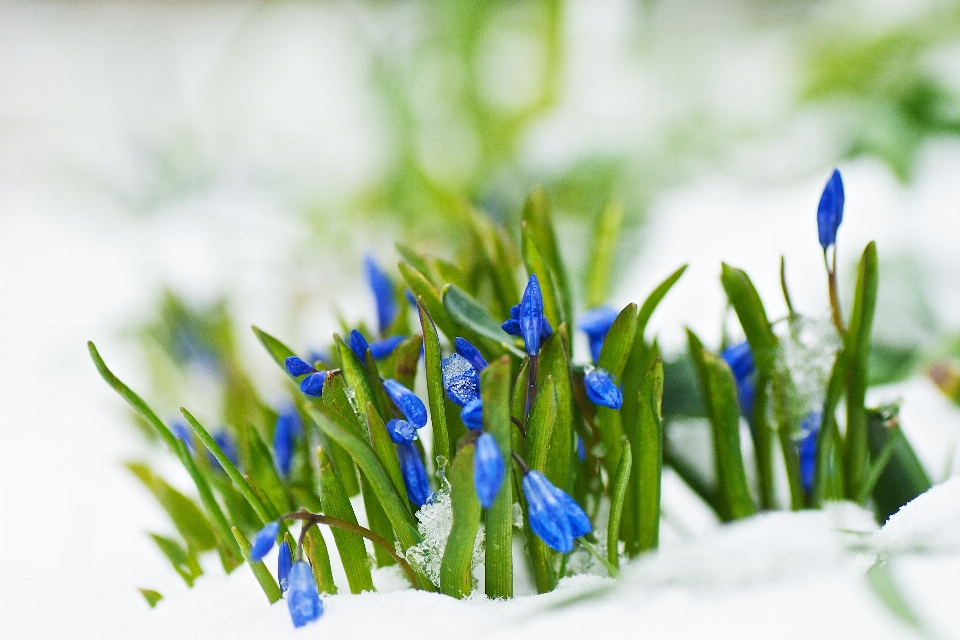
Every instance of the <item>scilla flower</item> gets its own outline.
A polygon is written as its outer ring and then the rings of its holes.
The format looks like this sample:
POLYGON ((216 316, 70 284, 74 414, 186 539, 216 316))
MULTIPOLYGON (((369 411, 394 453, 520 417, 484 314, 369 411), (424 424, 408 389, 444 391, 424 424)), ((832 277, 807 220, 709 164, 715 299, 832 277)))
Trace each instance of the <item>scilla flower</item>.
POLYGON ((250 551, 250 557, 251 561, 261 561, 274 546, 276 537, 279 532, 279 524, 276 520, 266 524, 256 535, 253 541, 250 551))
POLYGON ((595 404, 617 410, 622 406, 623 399, 621 391, 611 378, 607 371, 597 368, 589 367, 585 370, 584 383, 587 397, 595 404))
POLYGON ((567 494, 553 485, 540 473, 534 470, 528 470, 523 477, 522 486, 528 505, 529 524, 534 533, 543 540, 548 547, 562 553, 569 553, 573 548, 573 540, 592 531, 592 524, 580 506, 567 494))
POLYGON ((278 581, 282 592, 286 592, 289 587, 289 576, 292 565, 292 555, 288 543, 285 541, 280 544, 278 559, 278 581))
POLYGON ((822 411, 813 411, 801 420, 800 428, 803 435, 797 443, 797 448, 800 465, 801 480, 804 490, 808 493, 812 492, 816 464, 817 442, 822 420, 822 411))
POLYGON ((410 501, 419 507, 425 505, 430 498, 431 492, 428 477, 419 452, 415 445, 411 443, 404 443, 397 446, 400 468, 410 501))
POLYGON ((523 337, 527 355, 539 355, 541 342, 552 334, 552 329, 543 314, 543 301, 539 282, 535 274, 531 274, 519 304, 511 308, 511 318, 500 325, 507 334, 523 337))
POLYGON ((481 430, 483 425, 482 416, 482 399, 478 397, 465 405, 461 411, 461 418, 467 428, 473 430, 481 430))
POLYGON ((369 344, 361 332, 355 329, 351 333, 351 339, 350 343, 351 349, 358 357, 362 362, 365 358, 365 353, 369 349, 373 358, 377 361, 388 357, 405 338, 404 336, 391 336, 369 344))
POLYGON ((409 422, 419 429, 426 425, 427 419, 427 414, 426 409, 422 401, 411 391, 397 381, 389 378, 383 380, 383 387, 386 393, 403 414, 408 422, 409 422))
POLYGON ((456 353, 468 361, 477 372, 481 371, 489 365, 486 360, 475 346, 467 340, 461 337, 455 337, 455 345, 456 353))
POLYGON ((463 407, 480 397, 480 376, 476 368, 464 357, 456 352, 442 361, 442 382, 448 397, 456 404, 463 407))
POLYGON ((836 242, 836 234, 842 221, 845 196, 841 174, 835 168, 824 189, 819 203, 817 215, 819 241, 824 251, 836 242))
POLYGON ((322 614, 324 610, 310 566, 305 561, 297 561, 292 566, 289 573, 289 591, 287 597, 289 613, 295 627, 301 627, 318 619, 322 614))
POLYGON ((602 306, 587 311, 580 316, 577 327, 587 335, 590 347, 592 361, 597 364, 604 340, 618 314, 616 310, 608 306, 602 306))
POLYGON ((490 433, 483 433, 477 438, 474 456, 474 485, 477 496, 484 509, 490 509, 502 485, 505 474, 505 464, 503 456, 495 439, 490 433))
POLYGON ((273 444, 275 461, 278 471, 284 479, 290 474, 295 441, 302 432, 302 424, 300 416, 295 407, 291 405, 281 412, 278 416, 274 431, 273 444))
POLYGON ((755 368, 751 350, 748 342, 745 341, 729 347, 722 352, 721 356, 730 368, 734 376, 736 384, 740 410, 748 419, 752 416, 755 392, 755 368))
POLYGON ((306 395, 319 398, 322 394, 323 385, 328 373, 327 371, 318 371, 312 366, 296 356, 291 356, 286 358, 284 364, 286 369, 289 374, 295 377, 306 375, 300 382, 300 391, 306 395))
POLYGON ((416 430, 410 423, 405 420, 397 419, 391 419, 386 424, 386 429, 392 441, 398 444, 410 444, 416 437, 416 430))
POLYGON ((377 310, 378 324, 381 335, 385 333, 396 318, 399 310, 395 296, 394 285, 388 275, 381 269, 372 256, 367 256, 363 261, 368 283, 374 295, 377 310))

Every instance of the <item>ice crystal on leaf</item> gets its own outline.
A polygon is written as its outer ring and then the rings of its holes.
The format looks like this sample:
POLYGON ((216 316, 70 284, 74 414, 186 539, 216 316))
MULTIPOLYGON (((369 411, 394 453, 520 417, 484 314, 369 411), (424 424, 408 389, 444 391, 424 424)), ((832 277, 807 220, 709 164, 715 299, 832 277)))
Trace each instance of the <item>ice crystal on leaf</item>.
MULTIPOLYGON (((439 588, 441 561, 452 526, 452 505, 449 491, 442 489, 435 494, 432 502, 425 505, 417 511, 418 530, 423 538, 422 542, 407 549, 405 556, 407 561, 416 569, 422 572, 435 585, 439 588)), ((484 562, 484 530, 481 526, 475 541, 471 562, 471 571, 484 562)))

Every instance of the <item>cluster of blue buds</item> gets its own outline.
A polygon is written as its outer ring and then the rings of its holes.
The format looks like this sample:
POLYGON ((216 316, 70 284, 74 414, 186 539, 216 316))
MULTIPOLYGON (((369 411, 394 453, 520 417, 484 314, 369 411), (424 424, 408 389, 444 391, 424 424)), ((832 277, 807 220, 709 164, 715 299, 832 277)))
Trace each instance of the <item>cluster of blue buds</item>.
POLYGON ((313 366, 296 356, 290 356, 285 359, 284 364, 285 368, 290 375, 296 377, 305 376, 300 383, 300 391, 306 395, 314 397, 321 397, 324 383, 329 372, 316 370, 313 366))
POLYGON ((523 338, 527 355, 535 356, 539 354, 542 341, 552 335, 552 328, 543 313, 544 308, 541 290, 536 274, 531 274, 519 304, 512 307, 510 312, 511 317, 500 325, 503 331, 511 335, 523 338))
POLYGON ((288 478, 292 463, 295 441, 303 431, 301 418, 294 405, 289 405, 279 414, 275 426, 273 441, 274 454, 277 470, 283 478, 288 478))
POLYGON ((582 508, 565 492, 556 487, 544 476, 536 470, 527 470, 523 477, 522 486, 528 504, 529 524, 533 532, 544 541, 547 546, 556 551, 568 554, 573 548, 573 540, 591 532, 593 526, 582 508))
POLYGON ((736 384, 740 411, 748 420, 752 420, 755 391, 755 366, 751 350, 748 342, 744 341, 724 349, 721 356, 730 368, 734 376, 736 384))
POLYGON ((842 220, 845 196, 840 171, 835 168, 822 193, 818 208, 817 217, 819 241, 824 251, 835 244, 837 232, 842 220))
POLYGON ((369 255, 364 259, 364 267, 368 283, 374 295, 380 333, 385 334, 398 315, 399 310, 395 294, 394 284, 390 278, 379 266, 373 257, 369 255))
MULTIPOLYGON (((287 594, 288 607, 294 627, 300 627, 316 620, 322 615, 324 609, 311 568, 308 563, 301 560, 293 561, 291 550, 285 541, 280 546, 278 557, 278 579, 281 591, 287 594)), ((268 523, 256 534, 250 550, 250 561, 260 562, 274 546, 279 530, 279 522, 273 521, 268 523)))
POLYGON ((418 429, 426 425, 427 421, 427 412, 425 406, 418 396, 394 379, 387 378, 383 380, 383 387, 385 392, 405 417, 407 421, 414 425, 418 429))
POLYGON ((580 317, 578 323, 578 328, 585 333, 588 337, 592 361, 596 364, 599 360, 600 354, 604 340, 619 313, 610 306, 602 306, 584 312, 580 317))
POLYGON ((351 349, 362 362, 365 358, 365 353, 369 349, 374 360, 380 360, 388 357, 405 338, 404 336, 391 336, 368 344, 368 342, 360 331, 355 329, 351 331, 350 345, 351 349))
POLYGON ((401 473, 411 502, 418 506, 422 506, 430 500, 432 495, 426 470, 418 448, 412 443, 417 437, 416 430, 426 425, 427 419, 426 408, 418 397, 397 381, 392 379, 383 380, 384 390, 406 419, 392 419, 387 422, 386 429, 392 441, 396 443, 401 473))

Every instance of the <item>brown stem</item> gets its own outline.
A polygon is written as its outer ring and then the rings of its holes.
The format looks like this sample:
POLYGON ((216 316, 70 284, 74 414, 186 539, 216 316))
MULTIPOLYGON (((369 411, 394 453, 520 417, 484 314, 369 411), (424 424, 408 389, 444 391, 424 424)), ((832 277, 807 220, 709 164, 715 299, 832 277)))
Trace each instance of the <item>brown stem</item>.
MULTIPOLYGON (((834 245, 833 262, 832 268, 828 263, 827 265, 829 292, 833 323, 842 337, 845 333, 845 330, 840 305, 836 275, 836 245, 834 245)), ((825 250, 824 255, 825 264, 827 262, 827 255, 825 250)))
POLYGON ((526 435, 525 428, 523 424, 515 417, 511 415, 511 420, 513 424, 517 427, 520 432, 522 437, 525 439, 526 435))

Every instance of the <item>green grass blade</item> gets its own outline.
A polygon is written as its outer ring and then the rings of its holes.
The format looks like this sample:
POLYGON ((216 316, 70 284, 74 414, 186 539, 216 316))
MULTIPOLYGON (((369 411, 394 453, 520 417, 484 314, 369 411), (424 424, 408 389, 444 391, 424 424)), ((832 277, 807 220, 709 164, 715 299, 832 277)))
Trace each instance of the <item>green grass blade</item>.
POLYGON ((406 489, 401 472, 395 446, 390 437, 380 416, 375 410, 372 404, 368 402, 366 408, 367 422, 372 446, 374 450, 391 480, 398 495, 406 496, 406 489))
MULTIPOLYGON (((490 598, 511 598, 513 594, 513 490, 510 474, 506 474, 500 490, 493 504, 485 515, 485 593, 490 598)), ((510 418, 510 360, 505 356, 498 361, 491 363, 481 374, 484 430, 492 435, 497 441, 507 469, 511 468, 512 432, 513 428, 510 418)))
POLYGON ((775 374, 775 361, 778 341, 769 322, 762 302, 751 280, 744 271, 722 264, 721 281, 728 298, 736 313, 749 343, 757 370, 772 378, 775 374))
POLYGON ((216 540, 210 523, 202 511, 193 500, 178 491, 157 475, 145 464, 136 462, 128 462, 124 465, 147 487, 168 514, 178 531, 190 548, 203 551, 215 548, 216 540))
POLYGON ((688 265, 683 265, 670 275, 651 292, 640 308, 638 314, 637 331, 637 335, 643 337, 647 324, 660 303, 684 273, 688 265))
POLYGON ((551 438, 545 471, 547 478, 556 486, 565 490, 569 490, 570 471, 575 448, 573 428, 574 414, 574 403, 569 354, 566 347, 569 342, 567 325, 560 325, 554 334, 544 344, 540 355, 539 374, 543 380, 547 376, 552 376, 558 400, 557 415, 551 438))
POLYGON ((619 569, 619 559, 618 544, 622 513, 630 476, 632 464, 632 454, 630 446, 624 446, 620 461, 612 484, 610 513, 608 522, 607 541, 607 559, 610 564, 619 569))
MULTIPOLYGON (((625 367, 635 339, 637 324, 637 305, 632 303, 624 308, 613 323, 604 341, 598 361, 598 366, 608 371, 617 383, 622 382, 625 367)), ((600 431, 605 450, 604 457, 604 464, 609 478, 614 478, 622 452, 623 429, 620 411, 604 407, 596 407, 596 422, 600 431)))
MULTIPOLYGON (((571 288, 566 270, 561 259, 550 206, 545 193, 542 189, 537 188, 531 194, 525 204, 522 214, 521 229, 525 227, 550 270, 554 275, 559 293, 558 303, 562 312, 560 316, 568 322, 572 319, 573 309, 571 288)), ((558 326, 559 322, 553 325, 558 326)))
POLYGON ((262 590, 270 603, 273 604, 282 599, 282 593, 276 581, 265 565, 262 561, 252 561, 249 555, 251 547, 250 543, 244 535, 237 527, 233 527, 232 532, 237 542, 243 551, 245 558, 262 590))
POLYGON ((836 355, 827 387, 824 403, 822 423, 817 441, 814 477, 810 500, 812 506, 819 509, 825 500, 842 500, 845 496, 845 483, 843 475, 843 462, 842 441, 836 421, 836 409, 842 396, 845 384, 845 373, 846 357, 841 349, 836 355))
POLYGON ((195 581, 203 572, 195 555, 189 547, 185 549, 175 540, 150 532, 149 535, 163 555, 167 558, 175 572, 184 580, 188 588, 192 588, 195 581))
POLYGON ((388 359, 384 368, 387 377, 391 377, 410 389, 414 388, 421 349, 423 342, 420 335, 412 335, 399 345, 388 359))
POLYGON ((846 394, 847 423, 846 427, 844 467, 848 498, 855 499, 859 496, 866 479, 868 451, 867 411, 864 403, 868 380, 868 366, 872 327, 877 296, 878 278, 878 269, 876 245, 872 242, 867 245, 860 261, 852 311, 848 330, 844 337, 844 351, 847 355, 846 372, 847 377, 846 394))
POLYGON ((658 357, 654 365, 644 378, 639 394, 640 408, 636 443, 633 448, 636 462, 637 493, 636 498, 636 512, 638 516, 638 552, 658 547, 659 541, 660 511, 664 429, 661 409, 664 378, 662 360, 658 357))
MULTIPOLYGON (((332 529, 334 540, 346 574, 351 593, 374 590, 367 552, 362 538, 354 533, 339 529, 332 529)), ((334 469, 329 458, 321 448, 317 452, 320 472, 321 500, 324 514, 357 525, 356 515, 337 474, 334 469)))
POLYGON ((334 334, 335 347, 337 351, 341 369, 341 377, 347 389, 352 392, 351 405, 359 417, 364 416, 366 404, 370 402, 377 402, 364 365, 348 345, 338 335, 334 334))
POLYGON ((267 506, 272 507, 271 512, 274 518, 292 509, 292 505, 289 500, 282 480, 277 472, 271 451, 253 425, 248 425, 242 432, 247 444, 247 448, 250 458, 250 475, 255 485, 261 489, 266 497, 267 506))
POLYGON ((311 567, 319 592, 334 595, 339 591, 334 581, 329 553, 324 537, 317 527, 313 526, 309 528, 304 538, 303 547, 304 553, 311 567))
POLYGON ((285 359, 296 354, 280 341, 253 325, 252 329, 258 339, 276 363, 285 371, 285 359))
POLYGON ((453 522, 443 555, 440 572, 440 589, 442 593, 457 598, 462 598, 470 594, 472 590, 471 562, 481 516, 481 506, 475 492, 473 474, 475 445, 471 442, 458 450, 451 467, 450 479, 453 522))
POLYGON ((422 300, 418 298, 418 311, 422 330, 424 350, 424 364, 427 387, 431 426, 433 433, 433 459, 437 469, 441 470, 449 464, 451 453, 444 403, 444 394, 442 378, 441 355, 438 332, 434 323, 422 300))
POLYGON ((563 303, 563 296, 559 282, 559 278, 551 268, 549 264, 542 254, 536 240, 532 235, 528 226, 522 225, 522 252, 525 265, 529 274, 536 274, 540 282, 543 302, 543 313, 553 328, 570 321, 563 303))
MULTIPOLYGON (((361 493, 369 529, 392 545, 396 539, 395 533, 390 521, 371 484, 361 471, 361 493)), ((395 564, 395 560, 382 547, 374 546, 374 557, 378 568, 395 564)))
POLYGON ((600 211, 596 218, 594 225, 590 256, 587 264, 585 288, 587 309, 602 306, 608 299, 612 284, 612 271, 619 241, 624 217, 623 207, 617 203, 611 202, 600 211))
MULTIPOLYGON (((501 329, 501 323, 492 317, 484 306, 467 293, 455 285, 449 284, 443 287, 442 298, 445 312, 459 324, 484 337, 494 341, 518 357, 523 357, 524 353, 513 343, 512 338, 501 329)), ((434 319, 433 312, 427 307, 434 319)), ((451 344, 454 338, 450 338, 451 344)))
POLYGON ((456 328, 441 300, 441 293, 427 278, 423 273, 407 264, 402 262, 399 265, 399 270, 407 285, 416 297, 428 311, 440 332, 443 333, 449 343, 453 344, 457 334, 456 328))
POLYGON ((902 430, 896 426, 899 416, 887 417, 877 410, 871 410, 868 415, 868 434, 873 473, 877 477, 869 477, 862 490, 861 497, 872 494, 874 511, 878 522, 884 522, 902 506, 931 488, 932 482, 902 430), (883 458, 888 458, 886 464, 883 458))
POLYGON ((159 601, 163 599, 163 595, 160 593, 154 590, 142 588, 138 588, 138 592, 139 590, 150 607, 150 608, 154 608, 159 601))
MULTIPOLYGON (((548 376, 538 391, 529 415, 526 426, 526 436, 524 458, 530 468, 541 472, 545 470, 549 445, 557 414, 558 401, 552 376, 548 376)), ((535 535, 528 525, 526 528, 528 548, 536 586, 539 593, 551 591, 556 585, 557 578, 550 561, 552 554, 540 538, 535 535)), ((529 515, 525 513, 526 520, 529 524, 529 515)))

